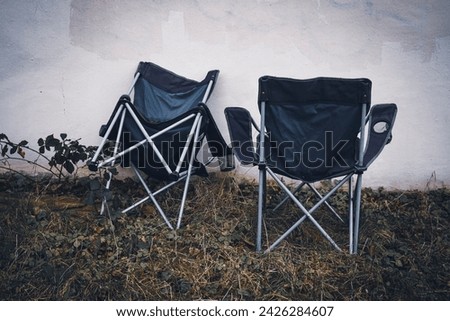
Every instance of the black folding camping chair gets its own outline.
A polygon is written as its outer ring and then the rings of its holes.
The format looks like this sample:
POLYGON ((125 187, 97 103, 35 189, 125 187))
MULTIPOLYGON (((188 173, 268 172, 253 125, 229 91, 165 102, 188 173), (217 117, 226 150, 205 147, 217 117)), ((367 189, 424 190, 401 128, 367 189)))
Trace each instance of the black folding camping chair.
POLYGON ((347 182, 349 202, 348 211, 349 233, 349 253, 356 253, 358 245, 361 199, 362 175, 390 140, 397 109, 396 104, 381 104, 371 107, 371 81, 367 79, 317 78, 305 80, 264 76, 259 79, 258 104, 261 118, 259 127, 246 109, 239 107, 228 107, 225 111, 234 153, 241 163, 259 167, 259 189, 256 249, 261 252, 262 245, 263 213, 265 209, 266 183, 267 172, 281 188, 287 196, 273 209, 278 210, 280 205, 290 199, 297 205, 301 214, 292 226, 267 247, 267 251, 271 251, 306 220, 310 220, 330 243, 337 249, 342 250, 315 218, 313 214, 322 205, 326 206, 339 220, 343 220, 329 202, 331 196, 347 182), (303 202, 295 196, 303 186, 309 187, 318 198, 318 202, 308 210, 303 202), (321 195, 313 183, 331 179, 337 178, 338 182, 325 195, 321 195), (299 182, 292 191, 279 176, 283 176, 299 182), (259 133, 256 144, 254 142, 252 125, 259 133), (351 181, 356 176, 356 187, 351 181))
MULTIPOLYGON (((101 127, 100 134, 103 138, 97 150, 89 163, 89 168, 94 171, 103 168, 120 165, 126 167, 131 167, 146 190, 147 196, 122 211, 125 213, 148 201, 152 202, 169 228, 173 229, 173 225, 155 197, 177 183, 186 180, 180 204, 176 228, 180 228, 191 175, 208 176, 206 166, 215 158, 219 159, 221 171, 233 169, 231 150, 226 144, 206 104, 214 88, 219 72, 218 70, 209 71, 201 82, 185 78, 150 62, 140 62, 133 81, 127 94, 120 97, 107 124, 101 127), (211 156, 205 161, 199 161, 196 156, 202 148, 201 143, 206 138, 211 156), (163 187, 155 191, 151 190, 145 176, 165 182, 163 187), (110 141, 114 141, 112 151, 108 150, 110 141), (134 92, 133 103, 131 96, 134 92)), ((106 190, 110 189, 112 175, 110 174, 106 186, 106 190)), ((102 213, 107 205, 106 198, 102 202, 102 213)))

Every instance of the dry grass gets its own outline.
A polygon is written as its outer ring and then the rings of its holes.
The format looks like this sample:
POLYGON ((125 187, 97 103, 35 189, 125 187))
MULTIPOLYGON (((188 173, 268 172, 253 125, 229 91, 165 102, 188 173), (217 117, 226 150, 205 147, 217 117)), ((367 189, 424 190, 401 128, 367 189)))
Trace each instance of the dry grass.
MULTIPOLYGON (((449 232, 450 190, 442 189, 425 192, 413 191, 390 191, 365 189, 363 193, 363 214, 360 252, 354 256, 334 250, 312 225, 306 222, 274 251, 266 255, 254 253, 257 186, 255 182, 240 180, 231 175, 215 174, 206 180, 197 179, 190 190, 182 229, 175 232, 168 229, 150 203, 125 216, 111 207, 111 215, 98 216, 99 204, 85 205, 84 201, 88 194, 88 178, 66 184, 47 183, 33 186, 10 175, 0 176, 0 240, 2 245, 0 260, 0 299, 7 300, 446 300, 450 299, 450 273, 449 232)), ((266 217, 265 240, 270 240, 299 214, 289 203, 276 213, 269 212, 266 217)), ((122 206, 145 195, 135 182, 127 180, 116 183, 114 204, 122 206)), ((347 243, 347 228, 323 209, 315 215, 344 249, 347 243)), ((162 206, 172 214, 176 213, 181 191, 179 187, 163 195, 162 206)), ((272 207, 282 194, 273 185, 268 194, 268 208, 272 207)), ((339 193, 333 203, 342 213, 347 202, 345 193, 339 193)), ((313 196, 305 192, 301 196, 312 201, 313 196)))

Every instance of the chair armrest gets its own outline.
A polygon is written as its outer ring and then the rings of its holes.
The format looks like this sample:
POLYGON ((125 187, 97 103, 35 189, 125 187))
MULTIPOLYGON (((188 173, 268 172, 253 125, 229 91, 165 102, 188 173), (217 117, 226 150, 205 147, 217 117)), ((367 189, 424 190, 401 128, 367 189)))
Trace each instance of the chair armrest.
POLYGON ((258 161, 254 150, 254 146, 252 134, 252 124, 255 124, 249 112, 245 108, 239 107, 227 107, 224 112, 226 117, 233 152, 239 161, 244 165, 254 165, 258 161))
POLYGON ((364 155, 363 164, 363 168, 367 169, 381 152, 386 144, 390 142, 392 138, 392 130, 397 112, 397 105, 390 103, 392 104, 382 104, 374 105, 371 110, 369 116, 369 126, 367 143, 364 155))

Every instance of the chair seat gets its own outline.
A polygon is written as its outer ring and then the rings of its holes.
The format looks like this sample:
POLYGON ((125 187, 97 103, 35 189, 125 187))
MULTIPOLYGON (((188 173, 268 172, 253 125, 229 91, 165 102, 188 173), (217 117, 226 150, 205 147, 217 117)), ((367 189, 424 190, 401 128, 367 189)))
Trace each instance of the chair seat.
MULTIPOLYGON (((262 76, 258 83, 258 106, 260 113, 260 126, 257 126, 247 110, 241 107, 227 107, 225 112, 234 153, 244 166, 258 166, 259 174, 256 243, 256 251, 262 251, 262 237, 266 194, 266 177, 268 173, 286 195, 279 204, 291 200, 297 207, 301 216, 287 230, 267 246, 266 252, 274 249, 305 221, 309 220, 337 251, 342 249, 313 215, 320 206, 326 206, 331 213, 344 221, 328 201, 344 184, 348 184, 348 209, 349 253, 356 253, 358 245, 361 197, 362 175, 391 139, 391 134, 397 110, 396 104, 381 104, 370 107, 372 82, 366 78, 351 79, 323 77, 308 79, 297 79, 269 76, 262 76), (297 197, 298 191, 305 187, 311 188, 317 198, 317 202, 308 209, 303 200, 297 197), (332 178, 338 178, 329 191, 323 195, 311 184, 332 178), (292 190, 281 177, 287 177, 298 183, 292 190), (366 141, 366 121, 369 120, 367 135, 366 141), (257 131, 256 142, 252 134, 257 131), (352 182, 356 175, 356 185, 352 182)), ((269 231, 270 227, 267 221, 265 230, 269 231)))
MULTIPOLYGON (((226 157, 232 153, 218 129, 206 103, 211 94, 218 76, 219 70, 210 70, 202 81, 197 81, 184 77, 150 62, 141 62, 138 66, 130 91, 120 97, 107 123, 100 128, 101 143, 90 162, 89 169, 107 168, 120 162, 121 167, 131 167, 148 195, 122 211, 126 213, 146 202, 152 202, 168 227, 174 229, 170 218, 155 197, 179 182, 185 181, 183 193, 178 211, 176 228, 180 229, 191 175, 208 176, 205 162, 197 159, 198 152, 204 147, 201 143, 206 139, 213 157, 226 157), (151 178, 163 181, 165 186, 155 191, 150 189, 143 174, 151 178), (114 142, 114 147, 105 149, 107 140, 114 142), (130 98, 133 93, 134 101, 130 98)), ((110 189, 112 174, 111 171, 106 184, 106 190, 110 189)), ((102 210, 108 206, 106 197, 102 203, 102 210)))

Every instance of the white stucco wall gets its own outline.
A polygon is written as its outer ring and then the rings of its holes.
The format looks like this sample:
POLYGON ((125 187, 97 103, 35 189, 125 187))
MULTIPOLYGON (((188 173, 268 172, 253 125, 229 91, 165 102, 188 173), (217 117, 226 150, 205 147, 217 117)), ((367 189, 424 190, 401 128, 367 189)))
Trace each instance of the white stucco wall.
POLYGON ((450 131, 448 127, 450 96, 450 0, 247 0, 240 1, 226 0, 169 0, 165 1, 133 0, 129 1, 109 0, 0 0, 0 130, 12 139, 34 141, 48 134, 66 132, 72 138, 82 138, 82 144, 99 144, 98 127, 107 120, 119 96, 127 90, 138 61, 152 61, 189 78, 201 79, 209 69, 221 69, 218 84, 209 104, 223 133, 228 137, 223 111, 226 106, 246 106, 257 119, 257 78, 265 74, 298 78, 325 76, 350 77, 367 77, 373 81, 373 103, 394 102, 400 107, 392 141, 365 176, 365 186, 385 186, 389 188, 424 188, 433 174, 438 184, 450 184, 450 131))

